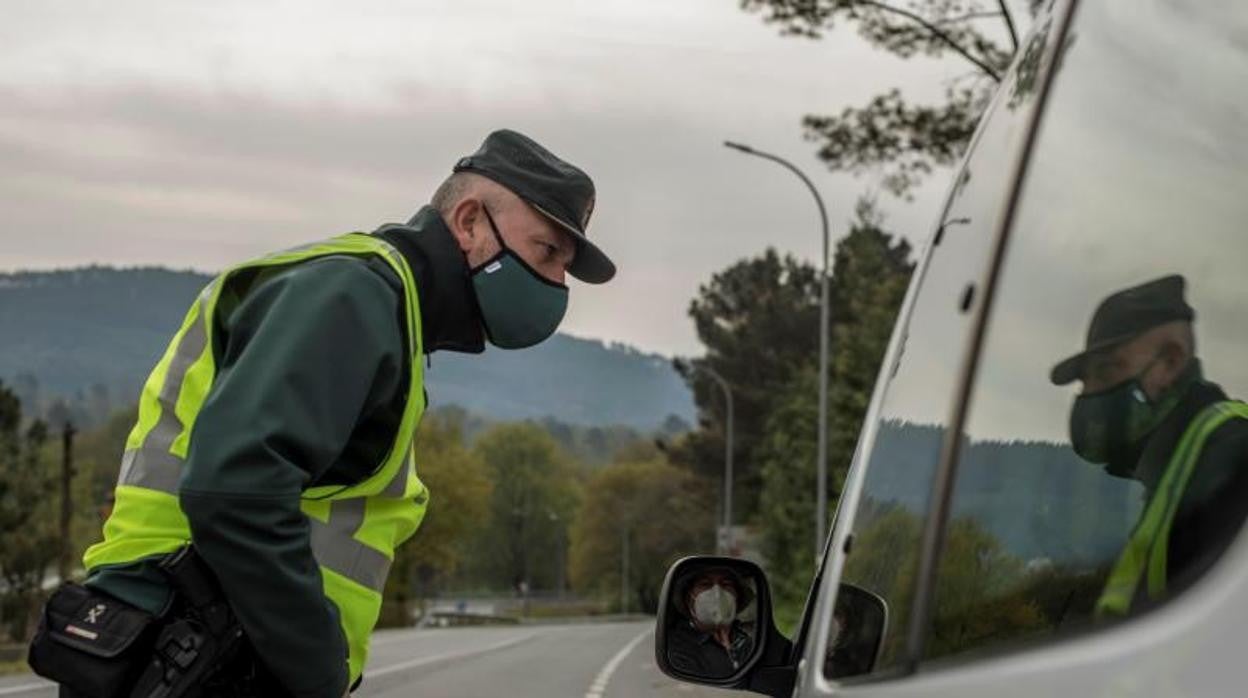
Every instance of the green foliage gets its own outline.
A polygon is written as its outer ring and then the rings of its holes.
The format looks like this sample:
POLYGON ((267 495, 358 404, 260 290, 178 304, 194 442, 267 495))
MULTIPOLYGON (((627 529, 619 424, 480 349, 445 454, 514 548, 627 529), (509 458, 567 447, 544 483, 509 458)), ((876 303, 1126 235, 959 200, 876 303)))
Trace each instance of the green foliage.
MULTIPOLYGON (((878 2, 874 0, 741 0, 742 9, 761 13, 766 23, 779 25, 784 35, 817 38, 839 25, 855 26, 860 36, 871 45, 904 59, 920 55, 935 58, 954 56, 973 71, 970 78, 954 82, 946 90, 944 103, 933 105, 910 105, 895 88, 876 96, 863 107, 846 109, 836 116, 808 115, 802 120, 808 139, 820 143, 819 156, 834 170, 845 170, 858 174, 884 167, 883 186, 895 194, 906 195, 934 166, 954 164, 966 148, 978 120, 1019 47, 1013 19, 1004 1, 956 0, 878 2), (1010 36, 1008 45, 994 38, 994 25, 1010 36)), ((1038 5, 1031 2, 1030 9, 1034 15, 1038 5)))
MULTIPOLYGON (((868 202, 860 202, 852 231, 837 246, 833 267, 828 426, 828 501, 834 504, 839 496, 892 328, 913 268, 908 244, 884 232, 875 210, 868 202)), ((813 353, 802 358, 802 368, 781 391, 766 424, 765 436, 754 455, 762 467, 761 505, 758 518, 764 533, 764 548, 779 603, 794 604, 804 599, 814 564, 815 464, 817 453, 817 406, 818 384, 817 357, 813 353)))
POLYGON ((563 581, 569 526, 581 499, 580 471, 548 433, 531 423, 497 425, 480 437, 472 449, 472 454, 483 462, 493 488, 489 501, 488 522, 473 545, 471 568, 476 578, 495 588, 516 588, 523 582, 531 589, 554 589, 563 581))
POLYGON ((762 477, 758 459, 753 456, 753 448, 765 438, 766 422, 777 400, 783 398, 794 373, 811 360, 818 347, 819 276, 814 269, 790 256, 781 257, 770 248, 759 257, 741 261, 714 276, 709 284, 703 285, 688 309, 707 355, 689 363, 695 368, 684 371, 699 410, 701 428, 687 437, 673 450, 673 458, 711 481, 722 481, 726 408, 720 389, 700 368, 706 367, 724 376, 733 390, 735 462, 734 480, 736 519, 748 520, 756 513, 762 477))
POLYGON ((938 571, 938 588, 928 652, 934 656, 980 646, 986 639, 1013 636, 1044 626, 1044 620, 1039 608, 1028 599, 1010 596, 1008 591, 1023 582, 1026 568, 1022 560, 1006 552, 998 539, 983 528, 977 520, 963 517, 951 520, 948 526, 943 554, 938 571))
POLYGON ((102 523, 111 504, 127 437, 137 418, 137 409, 133 407, 115 412, 97 427, 79 432, 74 443, 74 463, 75 477, 73 495, 74 502, 73 533, 77 560, 89 545, 102 538, 102 523))
POLYGON ((846 107, 838 116, 808 115, 801 119, 808 138, 820 143, 818 155, 830 169, 862 173, 887 162, 891 168, 882 178, 883 187, 894 194, 904 195, 937 166, 951 166, 957 163, 968 145, 991 92, 967 88, 952 88, 946 91, 946 102, 938 105, 915 105, 906 101, 896 88, 872 98, 864 107, 846 107))
POLYGON ((0 620, 11 639, 25 640, 33 606, 37 603, 45 571, 55 559, 58 549, 49 506, 56 501, 50 497, 56 480, 42 453, 49 436, 46 425, 39 421, 24 424, 20 402, 14 393, 0 381, 0 542, 0 582, 3 586, 3 594, 0 598, 0 620))
POLYGON ((628 544, 630 609, 651 612, 656 610, 660 586, 668 567, 682 556, 706 552, 713 547, 712 491, 707 482, 685 470, 670 465, 652 454, 649 460, 620 462, 596 473, 587 484, 584 505, 580 508, 572 533, 572 577, 576 590, 604 595, 613 602, 621 598, 624 544, 628 544))
MULTIPOLYGON (((577 461, 591 467, 598 467, 620 459, 624 453, 632 453, 638 450, 653 450, 653 439, 636 429, 622 425, 600 426, 588 426, 566 423, 547 417, 538 422, 558 443, 563 450, 577 461)), ((657 433, 667 438, 680 435, 688 431, 688 424, 675 415, 670 415, 657 433)))
POLYGON ((462 424, 451 415, 427 415, 423 421, 416 437, 417 473, 431 494, 424 520, 414 537, 399 548, 386 585, 385 599, 404 608, 408 599, 425 597, 436 586, 452 578, 470 552, 465 545, 480 533, 486 520, 493 486, 481 457, 466 448, 462 433, 462 424))

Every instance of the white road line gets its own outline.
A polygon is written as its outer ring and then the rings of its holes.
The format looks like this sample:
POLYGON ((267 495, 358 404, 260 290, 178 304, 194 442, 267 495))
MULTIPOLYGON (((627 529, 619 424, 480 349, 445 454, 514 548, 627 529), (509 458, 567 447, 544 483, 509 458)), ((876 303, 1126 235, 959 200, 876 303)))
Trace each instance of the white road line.
POLYGON ((0 696, 19 694, 25 692, 39 690, 56 689, 58 685, 50 682, 41 682, 37 683, 25 684, 0 689, 0 696))
POLYGON ((648 635, 652 633, 653 629, 649 628, 635 637, 610 659, 602 668, 586 693, 584 698, 601 698, 605 692, 607 685, 613 674, 629 653, 648 635))
POLYGON ((540 633, 536 632, 502 642, 458 652, 451 652, 428 656, 373 670, 365 670, 364 674, 366 679, 380 677, 397 672, 422 666, 442 661, 469 657, 513 646, 531 639, 540 633))
POLYGON ((403 642, 407 642, 413 639, 417 639, 437 637, 452 632, 456 632, 456 629, 448 629, 439 628, 435 629, 408 630, 402 631, 390 631, 379 637, 375 635, 369 645, 373 647, 382 646, 403 642))
MULTIPOLYGON (((409 669, 442 661, 468 657, 516 645, 535 637, 540 633, 531 633, 521 637, 465 651, 444 653, 421 658, 365 672, 368 678, 374 678, 409 669)), ((14 695, 30 691, 56 689, 58 685, 50 682, 24 684, 0 689, 0 696, 14 695)))

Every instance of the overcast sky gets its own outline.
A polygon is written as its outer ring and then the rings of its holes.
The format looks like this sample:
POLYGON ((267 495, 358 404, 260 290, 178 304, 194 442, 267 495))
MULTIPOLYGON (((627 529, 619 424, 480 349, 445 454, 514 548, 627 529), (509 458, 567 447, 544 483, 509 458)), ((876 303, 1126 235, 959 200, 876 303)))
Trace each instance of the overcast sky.
MULTIPOLYGON (((523 3, 495 0, 177 3, 130 0, 40 0, 7 3, 0 36, 0 214, 6 224, 0 270, 101 264, 156 264, 209 271, 275 249, 408 217, 429 195, 459 156, 472 152, 491 129, 507 126, 527 133, 594 176, 599 193, 591 234, 616 259, 621 274, 607 287, 574 286, 565 331, 673 355, 702 353, 686 314, 689 300, 712 273, 769 245, 813 261, 819 250, 817 210, 797 178, 774 164, 726 150, 720 144, 727 137, 790 158, 812 176, 828 203, 835 234, 843 233, 857 195, 878 188, 873 178, 830 174, 820 166, 798 123, 803 113, 833 113, 897 85, 919 99, 938 99, 947 80, 967 72, 959 62, 897 59, 869 48, 850 30, 816 42, 785 37, 731 0, 533 0, 523 3)), ((879 194, 891 227, 917 243, 926 237, 948 177, 942 172, 910 204, 879 194)))

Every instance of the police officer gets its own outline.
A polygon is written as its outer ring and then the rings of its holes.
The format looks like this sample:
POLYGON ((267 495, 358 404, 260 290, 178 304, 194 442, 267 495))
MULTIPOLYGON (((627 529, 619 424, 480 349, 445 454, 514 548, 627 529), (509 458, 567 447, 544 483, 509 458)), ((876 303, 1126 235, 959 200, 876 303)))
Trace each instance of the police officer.
POLYGON ((340 696, 360 681, 393 550, 418 528, 430 496, 415 470, 411 439, 427 402, 423 388, 424 355, 440 350, 480 353, 486 340, 507 349, 532 346, 555 333, 567 305, 566 274, 591 284, 605 283, 616 273, 611 260, 585 236, 596 194, 590 177, 522 134, 504 129, 490 134, 477 152, 458 161, 431 201, 405 225, 388 225, 370 234, 354 233, 242 263, 215 278, 198 298, 143 388, 137 423, 129 437, 104 538, 85 553, 89 586, 157 614, 168 607, 173 594, 157 563, 188 541, 212 569, 263 669, 285 693, 295 696, 340 696))
POLYGON ((1248 512, 1248 405, 1230 400, 1218 385, 1204 379, 1196 350, 1193 328, 1195 313, 1184 297, 1185 279, 1173 274, 1112 294, 1097 307, 1088 330, 1085 350, 1057 364, 1050 375, 1055 386, 1081 380, 1084 389, 1075 399, 1070 415, 1070 434, 1074 450, 1085 460, 1102 465, 1111 476, 1136 480, 1144 485, 1146 496, 1143 513, 1111 572, 1096 609, 1102 617, 1119 616, 1159 601, 1195 580, 1215 561, 1235 535, 1248 512))

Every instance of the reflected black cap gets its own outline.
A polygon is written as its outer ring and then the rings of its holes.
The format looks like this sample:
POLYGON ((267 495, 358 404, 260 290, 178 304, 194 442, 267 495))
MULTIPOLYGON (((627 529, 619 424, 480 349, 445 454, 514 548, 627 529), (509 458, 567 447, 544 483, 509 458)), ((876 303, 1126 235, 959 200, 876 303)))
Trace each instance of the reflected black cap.
POLYGON ((1191 321, 1196 317, 1193 308, 1184 300, 1185 278, 1177 274, 1156 279, 1140 285, 1117 292, 1103 300, 1094 313, 1087 335, 1085 350, 1060 362, 1052 370, 1050 378, 1055 385, 1063 385, 1080 378, 1087 356, 1130 340, 1151 329, 1166 323, 1180 320, 1191 321))
POLYGON ((595 284, 607 282, 616 274, 615 266, 607 256, 587 238, 586 229, 595 205, 595 189, 592 181, 584 171, 562 160, 528 137, 515 131, 504 129, 490 133, 476 152, 459 160, 454 167, 453 172, 473 172, 489 178, 513 192, 540 213, 571 234, 577 242, 576 254, 567 272, 585 283, 595 284))

